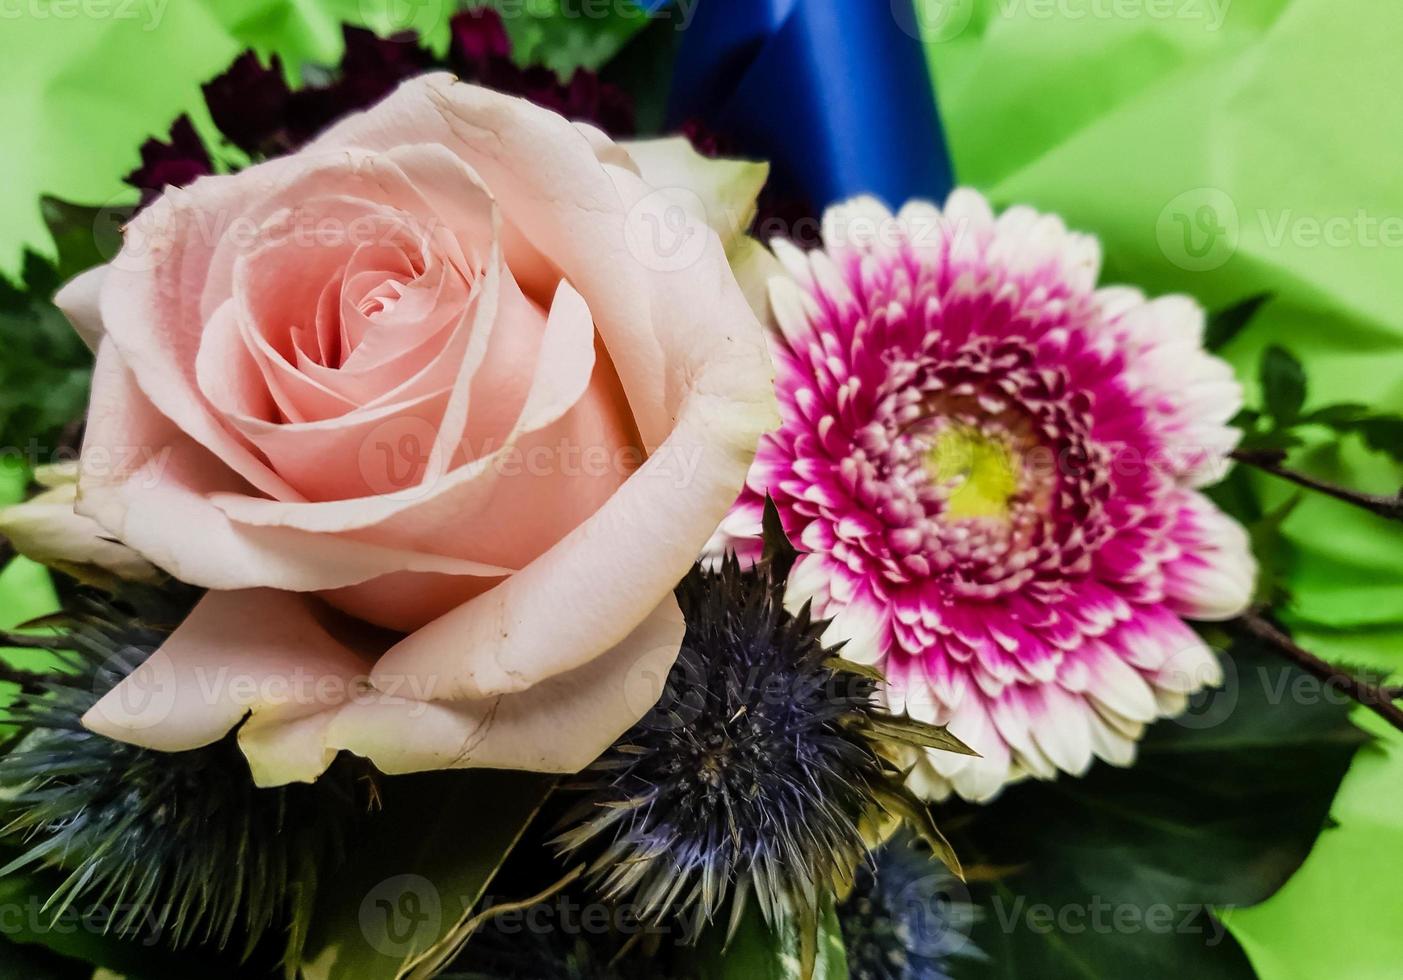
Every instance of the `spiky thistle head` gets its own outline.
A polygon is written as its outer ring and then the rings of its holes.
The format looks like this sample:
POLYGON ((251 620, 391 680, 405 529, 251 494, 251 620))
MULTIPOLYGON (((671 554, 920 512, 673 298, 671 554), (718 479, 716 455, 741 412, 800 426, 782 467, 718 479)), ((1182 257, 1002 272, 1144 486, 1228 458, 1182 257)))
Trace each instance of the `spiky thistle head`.
POLYGON ((150 592, 129 604, 94 595, 78 596, 64 614, 45 620, 57 633, 32 642, 57 652, 65 668, 51 673, 10 676, 23 685, 19 699, 7 711, 18 732, 0 763, 0 792, 4 798, 4 837, 25 847, 22 855, 0 871, 0 878, 37 865, 67 873, 46 906, 56 918, 69 909, 102 910, 107 931, 122 937, 159 941, 177 950, 198 942, 227 947, 239 937, 245 958, 271 929, 289 931, 289 963, 302 944, 319 866, 339 853, 356 811, 354 777, 341 765, 313 786, 257 789, 232 737, 190 752, 162 753, 108 739, 84 729, 80 718, 162 644, 188 605, 175 611, 169 595, 150 592))
POLYGON ((675 916, 690 941, 730 903, 732 928, 752 895, 768 921, 795 915, 802 926, 815 921, 821 895, 848 880, 864 857, 872 827, 891 814, 915 820, 952 864, 955 860, 924 809, 907 794, 885 743, 893 739, 963 748, 945 733, 883 714, 875 703, 876 676, 844 661, 819 640, 827 624, 784 610, 782 568, 770 561, 744 571, 733 556, 711 571, 696 567, 676 590, 688 631, 659 703, 575 783, 578 797, 556 842, 563 855, 589 857, 589 877, 606 900, 627 904, 640 922, 657 925, 675 916))
POLYGON ((983 958, 969 936, 978 915, 962 882, 936 861, 914 836, 902 831, 874 853, 872 862, 859 868, 852 889, 837 909, 851 980, 950 980, 950 961, 956 958, 983 958))

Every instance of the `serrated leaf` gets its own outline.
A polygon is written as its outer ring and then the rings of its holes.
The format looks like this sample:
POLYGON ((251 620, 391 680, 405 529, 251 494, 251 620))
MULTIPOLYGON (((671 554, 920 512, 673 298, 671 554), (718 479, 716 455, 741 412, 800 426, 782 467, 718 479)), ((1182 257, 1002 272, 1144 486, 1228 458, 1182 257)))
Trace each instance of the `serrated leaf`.
POLYGON ((931 848, 933 855, 943 863, 955 876, 963 880, 964 874, 961 862, 954 847, 936 823, 930 809, 903 787, 895 790, 885 787, 874 787, 873 794, 878 805, 893 816, 899 818, 931 848))
POLYGON ((837 673, 844 673, 865 678, 881 684, 887 678, 882 670, 873 665, 860 664, 840 657, 831 657, 824 661, 824 666, 837 673))
POLYGON ((1296 421, 1305 402, 1307 391, 1307 382, 1303 366, 1290 352, 1277 345, 1271 345, 1263 352, 1260 370, 1260 378, 1266 411, 1280 423, 1287 424, 1296 421))
POLYGON ((979 753, 949 732, 947 727, 928 724, 906 716, 868 715, 864 721, 864 728, 879 738, 890 739, 928 748, 969 756, 978 757, 979 753))

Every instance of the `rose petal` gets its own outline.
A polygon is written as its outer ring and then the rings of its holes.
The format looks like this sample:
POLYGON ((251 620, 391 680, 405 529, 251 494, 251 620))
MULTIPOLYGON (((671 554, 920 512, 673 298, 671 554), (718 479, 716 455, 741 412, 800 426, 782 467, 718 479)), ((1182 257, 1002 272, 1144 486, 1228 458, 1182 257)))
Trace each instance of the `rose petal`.
POLYGON ((108 266, 102 265, 78 274, 54 294, 54 304, 63 311, 87 346, 95 352, 105 332, 100 313, 100 294, 108 273, 108 266))
POLYGON ((281 527, 252 527, 233 523, 210 499, 217 494, 245 495, 247 488, 236 475, 188 437, 148 402, 112 344, 105 341, 99 348, 79 479, 78 514, 91 518, 119 540, 182 581, 208 588, 239 589, 262 586, 300 591, 331 589, 360 583, 391 572, 416 571, 465 576, 499 577, 510 573, 510 569, 343 537, 314 534, 281 527))
POLYGON ((60 570, 83 582, 100 586, 113 584, 113 580, 150 581, 159 578, 159 572, 131 549, 110 538, 96 522, 75 512, 77 492, 77 464, 70 467, 46 467, 35 472, 35 478, 49 488, 27 501, 0 509, 0 530, 17 552, 45 565, 60 570))
POLYGON ((331 632, 331 624, 312 598, 271 589, 208 593, 159 649, 84 716, 83 724, 96 733, 159 751, 185 751, 218 741, 250 713, 283 723, 335 709, 358 693, 357 677, 363 682, 374 651, 355 652, 331 632))
MULTIPOLYGON (((679 650, 686 628, 675 600, 670 594, 611 650, 576 669, 544 681, 523 692, 468 702, 391 703, 385 700, 347 705, 330 725, 329 742, 372 760, 381 770, 391 774, 445 768, 489 767, 565 773, 576 772, 589 764, 655 704, 679 650)), ((403 683, 406 688, 418 675, 399 678, 386 672, 377 684, 403 683)))

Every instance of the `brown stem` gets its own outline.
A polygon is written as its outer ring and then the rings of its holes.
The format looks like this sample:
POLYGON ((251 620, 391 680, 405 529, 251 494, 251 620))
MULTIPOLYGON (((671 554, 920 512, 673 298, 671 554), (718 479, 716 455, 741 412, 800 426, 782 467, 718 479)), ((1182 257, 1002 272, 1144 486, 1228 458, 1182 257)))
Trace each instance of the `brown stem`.
POLYGON ((1391 496, 1365 493, 1336 485, 1288 468, 1283 465, 1285 454, 1277 451, 1236 450, 1231 454, 1235 460, 1311 490, 1327 495, 1362 508, 1390 520, 1403 521, 1403 495, 1391 496))
POLYGON ((1371 683, 1355 675, 1340 669, 1302 648, 1258 610, 1251 610, 1230 624, 1248 634, 1270 645, 1303 670, 1346 693, 1355 701, 1373 711, 1397 729, 1403 732, 1403 710, 1394 703, 1400 692, 1371 683))

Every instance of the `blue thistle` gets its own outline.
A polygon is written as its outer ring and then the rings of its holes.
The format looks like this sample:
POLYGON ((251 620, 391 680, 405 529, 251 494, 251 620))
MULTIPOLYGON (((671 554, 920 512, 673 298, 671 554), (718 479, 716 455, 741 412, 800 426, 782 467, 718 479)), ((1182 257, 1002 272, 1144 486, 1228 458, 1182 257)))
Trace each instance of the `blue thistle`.
POLYGON ((121 937, 163 942, 174 950, 205 942, 224 948, 239 936, 246 959, 270 929, 289 930, 288 960, 292 963, 304 940, 319 867, 336 858, 356 812, 353 776, 341 764, 315 785, 257 789, 233 737, 187 753, 162 753, 106 739, 83 728, 81 716, 159 647, 187 607, 173 610, 169 595, 142 594, 133 606, 92 595, 79 595, 66 614, 49 620, 57 635, 5 640, 53 649, 65 663, 65 670, 46 674, 8 673, 4 680, 21 685, 21 696, 8 710, 10 722, 20 730, 0 763, 0 791, 6 799, 4 835, 27 849, 0 872, 0 878, 36 865, 67 872, 47 904, 56 918, 69 908, 117 910, 105 922, 108 931, 121 937))
POLYGON ((902 832, 873 854, 873 863, 859 868, 851 892, 837 908, 851 980, 950 980, 949 965, 953 958, 983 958, 969 938, 978 914, 963 883, 933 858, 911 834, 902 832))
POLYGON ((732 555, 714 572, 695 567, 676 591, 688 628, 659 704, 570 787, 579 794, 555 843, 563 856, 587 858, 589 880, 607 901, 627 904, 631 914, 648 926, 675 919, 690 942, 728 906, 732 931, 752 897, 768 923, 794 915, 805 932, 815 930, 821 898, 852 878, 867 851, 866 830, 887 814, 911 819, 953 865, 954 858, 923 806, 908 793, 883 743, 903 739, 961 749, 944 731, 882 714, 873 698, 878 677, 869 670, 843 661, 820 641, 827 623, 785 611, 781 561, 768 560, 754 570, 742 570, 732 555))

